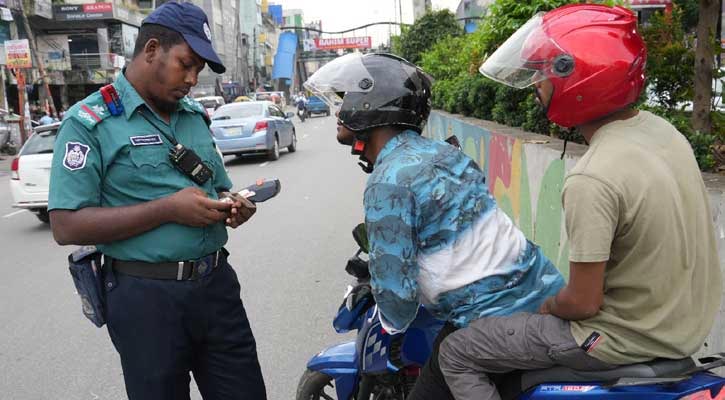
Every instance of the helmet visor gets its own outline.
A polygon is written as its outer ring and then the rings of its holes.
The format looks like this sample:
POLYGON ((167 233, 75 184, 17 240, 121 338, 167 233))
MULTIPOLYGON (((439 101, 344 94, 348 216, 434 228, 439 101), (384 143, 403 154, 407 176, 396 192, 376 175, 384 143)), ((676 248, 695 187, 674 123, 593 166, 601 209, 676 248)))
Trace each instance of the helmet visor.
POLYGON ((542 81, 547 78, 548 71, 551 67, 552 63, 556 56, 565 53, 560 47, 545 31, 544 18, 544 13, 540 12, 529 20, 510 37, 489 57, 485 61, 479 69, 480 73, 497 82, 516 88, 521 89, 542 81))
POLYGON ((335 113, 340 108, 344 94, 350 92, 370 92, 373 88, 375 83, 372 76, 364 65, 362 59, 362 54, 358 53, 352 53, 337 58, 326 64, 318 70, 303 83, 304 87, 325 102, 330 108, 331 112, 335 113))

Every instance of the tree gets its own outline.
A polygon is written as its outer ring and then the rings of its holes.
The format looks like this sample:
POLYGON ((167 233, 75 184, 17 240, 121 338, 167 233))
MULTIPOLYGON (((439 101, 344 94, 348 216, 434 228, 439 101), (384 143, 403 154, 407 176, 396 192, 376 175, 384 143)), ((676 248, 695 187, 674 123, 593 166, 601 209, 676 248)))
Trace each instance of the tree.
POLYGON ((654 96, 654 101, 670 112, 677 110, 683 104, 692 99, 692 93, 694 69, 694 52, 691 35, 686 35, 682 21, 684 14, 681 8, 675 6, 671 13, 655 13, 650 19, 648 24, 642 28, 642 34, 646 43, 648 52, 646 70, 649 88, 654 96))
POLYGON ((417 64, 421 58, 421 54, 429 50, 440 40, 449 36, 458 36, 463 34, 463 29, 456 20, 454 15, 449 10, 445 9, 440 11, 430 12, 422 17, 411 26, 403 29, 400 37, 393 39, 393 53, 394 53, 404 58, 412 63, 417 64))
POLYGON ((710 133, 712 129, 711 110, 712 87, 715 52, 715 33, 717 29, 718 17, 721 13, 719 0, 700 0, 699 18, 697 26, 697 40, 695 58, 695 71, 692 125, 695 130, 704 133, 710 133))

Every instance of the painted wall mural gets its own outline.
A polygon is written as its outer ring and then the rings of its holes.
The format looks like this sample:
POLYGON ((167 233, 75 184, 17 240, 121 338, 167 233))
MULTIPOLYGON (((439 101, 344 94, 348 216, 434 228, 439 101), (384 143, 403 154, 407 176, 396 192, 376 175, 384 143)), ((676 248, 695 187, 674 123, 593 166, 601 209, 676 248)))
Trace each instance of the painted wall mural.
POLYGON ((484 128, 434 111, 429 119, 425 134, 430 137, 442 140, 454 134, 458 137, 465 153, 478 162, 485 173, 487 183, 498 204, 515 222, 528 238, 540 246, 545 254, 561 271, 564 275, 568 275, 568 246, 563 226, 563 212, 560 198, 565 175, 565 163, 555 151, 542 152, 540 148, 529 151, 527 144, 522 140, 509 135, 497 133, 484 128))

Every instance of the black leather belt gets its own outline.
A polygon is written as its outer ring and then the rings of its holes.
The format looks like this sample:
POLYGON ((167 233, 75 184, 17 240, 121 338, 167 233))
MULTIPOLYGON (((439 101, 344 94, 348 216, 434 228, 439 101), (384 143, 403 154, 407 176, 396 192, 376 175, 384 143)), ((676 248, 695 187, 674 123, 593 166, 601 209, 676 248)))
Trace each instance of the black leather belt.
POLYGON ((153 263, 148 262, 119 260, 106 256, 107 264, 111 266, 114 270, 123 274, 143 278, 165 280, 195 280, 221 265, 226 259, 229 253, 223 248, 213 253, 195 260, 153 263))

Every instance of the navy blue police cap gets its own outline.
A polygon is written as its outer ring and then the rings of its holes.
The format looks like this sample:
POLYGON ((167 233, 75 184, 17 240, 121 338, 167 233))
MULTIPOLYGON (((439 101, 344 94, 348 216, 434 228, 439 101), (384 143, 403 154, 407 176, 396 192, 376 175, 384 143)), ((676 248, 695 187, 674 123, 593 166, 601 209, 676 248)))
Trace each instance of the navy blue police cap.
POLYGON ((166 2, 155 10, 143 20, 142 24, 155 24, 160 25, 175 31, 181 34, 187 43, 197 55, 204 59, 212 71, 221 74, 227 70, 212 46, 212 37, 207 17, 203 10, 197 6, 191 3, 166 2))

